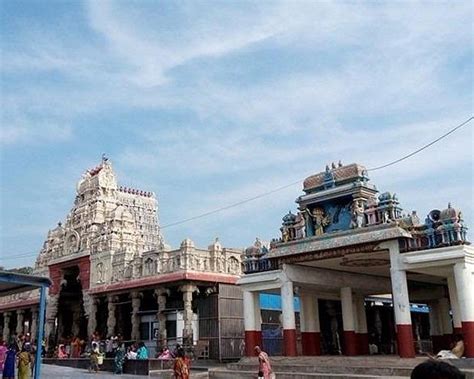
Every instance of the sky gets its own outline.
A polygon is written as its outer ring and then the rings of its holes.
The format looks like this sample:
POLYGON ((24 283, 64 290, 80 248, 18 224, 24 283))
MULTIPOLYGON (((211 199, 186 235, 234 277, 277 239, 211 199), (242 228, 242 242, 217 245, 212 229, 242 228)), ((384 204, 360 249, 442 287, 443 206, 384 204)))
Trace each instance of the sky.
MULTIPOLYGON (((99 164, 103 152, 109 157, 118 176, 118 184, 155 192, 159 202, 159 218, 162 226, 243 200, 320 172, 330 162, 358 163, 370 168, 395 160, 427 143, 469 118, 473 112, 473 4, 469 1, 379 2, 315 1, 114 1, 0 0, 1 85, 0 174, 0 266, 13 267, 33 264, 48 231, 70 211, 75 195, 75 186, 84 171, 99 164)), ((405 211, 417 210, 422 220, 431 209, 446 209, 448 203, 462 210, 467 224, 473 226, 473 122, 423 152, 392 167, 369 174, 378 190, 396 192, 405 211)), ((207 247, 217 236, 225 247, 249 247, 257 237, 266 241, 278 236, 283 214, 297 209, 294 201, 301 193, 302 183, 235 208, 188 223, 162 228, 165 241, 176 249, 184 238, 190 238, 200 247, 207 247)))

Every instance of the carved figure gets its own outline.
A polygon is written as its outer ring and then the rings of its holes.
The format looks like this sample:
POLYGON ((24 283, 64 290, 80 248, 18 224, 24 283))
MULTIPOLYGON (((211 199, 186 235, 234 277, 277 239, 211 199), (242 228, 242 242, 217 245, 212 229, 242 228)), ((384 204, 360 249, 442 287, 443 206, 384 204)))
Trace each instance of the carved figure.
POLYGON ((306 221, 304 216, 302 212, 298 212, 297 216, 296 217, 295 229, 296 231, 296 239, 301 239, 306 237, 306 231, 305 227, 306 225, 306 221))
POLYGON ((362 206, 360 205, 358 201, 355 201, 352 206, 351 228, 359 228, 363 226, 364 220, 364 210, 362 206))
POLYGON ((329 216, 324 214, 324 210, 321 208, 314 208, 311 213, 308 209, 303 210, 309 215, 311 221, 313 222, 314 229, 314 233, 317 237, 324 234, 324 228, 328 225, 329 225, 331 221, 329 216))

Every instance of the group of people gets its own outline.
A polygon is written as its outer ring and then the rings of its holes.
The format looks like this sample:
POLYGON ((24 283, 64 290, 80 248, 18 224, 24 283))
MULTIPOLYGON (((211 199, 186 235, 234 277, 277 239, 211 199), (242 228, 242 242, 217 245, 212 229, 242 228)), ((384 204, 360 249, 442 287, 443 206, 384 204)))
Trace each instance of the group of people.
POLYGON ((15 367, 18 367, 18 379, 28 379, 33 373, 34 366, 35 348, 30 341, 29 336, 25 336, 21 335, 11 340, 8 344, 0 338, 0 371, 4 379, 15 379, 15 367))

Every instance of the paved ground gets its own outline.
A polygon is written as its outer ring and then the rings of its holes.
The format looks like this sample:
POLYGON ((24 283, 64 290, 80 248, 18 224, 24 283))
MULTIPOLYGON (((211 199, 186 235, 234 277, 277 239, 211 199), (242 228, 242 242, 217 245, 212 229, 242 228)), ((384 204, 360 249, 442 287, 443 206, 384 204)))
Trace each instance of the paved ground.
POLYGON ((87 370, 74 368, 51 365, 45 365, 43 364, 41 368, 41 378, 44 379, 86 379, 116 379, 120 378, 125 379, 133 379, 144 378, 148 376, 129 375, 125 374, 121 375, 115 375, 110 372, 89 373, 87 370))
MULTIPOLYGON (((87 370, 74 368, 51 365, 44 365, 43 363, 41 370, 41 378, 44 379, 103 379, 133 379, 148 378, 148 376, 123 374, 121 375, 115 375, 109 372, 89 373, 87 370)), ((207 372, 191 372, 191 378, 200 379, 204 379, 209 377, 207 372)))

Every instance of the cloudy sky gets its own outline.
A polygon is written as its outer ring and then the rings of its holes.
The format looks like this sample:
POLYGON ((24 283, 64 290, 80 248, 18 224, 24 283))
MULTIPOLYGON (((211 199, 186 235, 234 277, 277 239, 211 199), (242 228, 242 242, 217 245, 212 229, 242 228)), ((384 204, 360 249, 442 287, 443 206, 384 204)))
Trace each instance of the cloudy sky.
MULTIPOLYGON (((1 264, 10 267, 32 263, 49 229, 66 216, 73 203, 76 182, 85 170, 98 164, 102 153, 109 155, 122 185, 153 191, 158 195, 160 221, 162 226, 221 207, 296 181, 321 170, 331 161, 358 162, 370 168, 393 160, 434 139, 471 116, 473 100, 472 85, 473 42, 472 35, 473 6, 471 1, 396 2, 236 1, 49 1, 1 1, 1 168, 1 264)), ((473 123, 414 157, 388 169, 372 172, 371 179, 381 191, 396 191, 405 211, 416 209, 423 218, 433 208, 443 209, 449 202, 462 209, 466 220, 473 228, 473 123)), ((301 185, 295 185, 277 193, 203 219, 163 229, 166 241, 175 247, 187 236, 204 248, 218 235, 225 246, 246 247, 258 236, 266 241, 278 235, 282 216, 290 209, 295 210, 294 200, 301 192, 301 185)))

